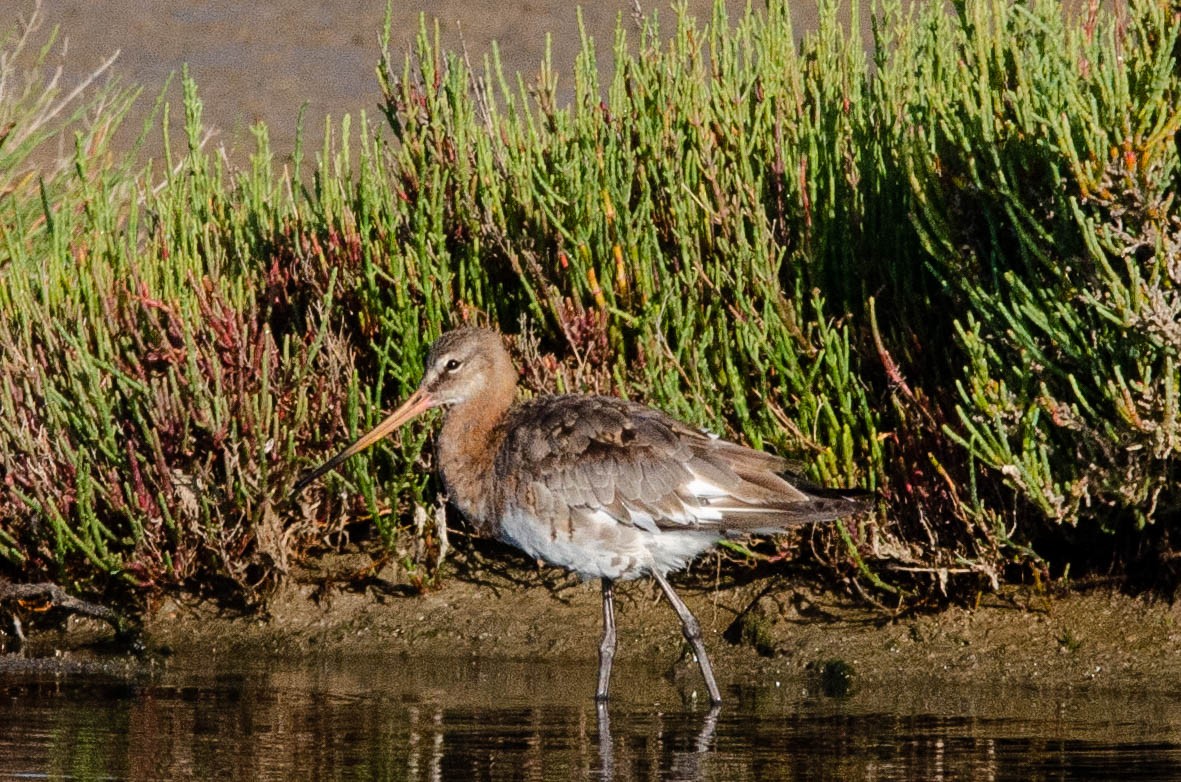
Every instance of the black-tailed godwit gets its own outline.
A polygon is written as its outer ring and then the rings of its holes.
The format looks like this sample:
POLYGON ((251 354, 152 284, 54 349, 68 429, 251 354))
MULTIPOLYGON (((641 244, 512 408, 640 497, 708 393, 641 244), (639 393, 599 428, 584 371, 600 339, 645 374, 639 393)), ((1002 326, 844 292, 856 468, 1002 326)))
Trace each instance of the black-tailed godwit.
POLYGON ((602 581, 604 623, 596 699, 606 700, 616 643, 613 601, 613 582, 651 575, 681 619, 684 636, 694 651, 712 703, 722 702, 697 621, 666 579, 727 536, 776 533, 804 523, 828 521, 867 509, 868 501, 857 493, 801 489, 783 476, 787 464, 781 458, 726 441, 685 424, 660 411, 616 397, 564 394, 515 402, 518 374, 498 332, 470 327, 442 335, 431 347, 420 387, 384 421, 295 484, 296 491, 425 411, 446 408, 437 444, 438 462, 450 499, 481 533, 494 535, 545 562, 602 581))

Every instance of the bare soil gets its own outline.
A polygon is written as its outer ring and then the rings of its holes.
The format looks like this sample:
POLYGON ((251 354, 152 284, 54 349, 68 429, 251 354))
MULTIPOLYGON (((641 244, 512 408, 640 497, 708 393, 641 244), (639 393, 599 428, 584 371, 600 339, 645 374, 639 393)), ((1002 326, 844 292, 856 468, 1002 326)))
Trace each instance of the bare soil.
MULTIPOLYGON (((674 585, 701 623, 719 681, 765 684, 802 678, 816 682, 828 672, 855 687, 887 687, 895 681, 926 681, 940 685, 1172 692, 1181 678, 1181 604, 1129 595, 1102 584, 1047 591, 1006 585, 999 593, 982 595, 976 607, 897 615, 820 588, 812 580, 777 576, 726 586, 708 582, 699 574, 674 585)), ((448 576, 423 591, 411 584, 414 577, 377 552, 326 555, 303 565, 263 611, 247 613, 220 608, 210 601, 169 598, 147 615, 141 641, 146 654, 127 656, 108 622, 73 616, 57 630, 38 629, 21 655, 0 655, 0 670, 71 671, 90 669, 130 672, 165 660, 192 661, 211 654, 293 657, 387 654, 418 658, 454 657, 595 664, 601 627, 601 593, 597 582, 584 583, 555 569, 539 569, 500 546, 486 556, 472 551, 451 556, 448 576)), ((678 620, 653 583, 644 581, 617 584, 618 664, 668 665, 678 676, 698 676, 695 665, 687 659, 678 620)))
MULTIPOLYGON (((835 668, 859 686, 880 687, 898 680, 1064 689, 1173 691, 1181 676, 1181 606, 1094 586, 1053 595, 1012 587, 981 599, 979 606, 899 617, 800 582, 771 578, 732 588, 684 585, 678 590, 700 620, 720 681, 744 681, 756 684, 822 676, 835 668)), ((206 603, 167 602, 152 615, 145 628, 148 648, 188 657, 214 653, 296 656, 384 653, 424 658, 464 656, 518 660, 595 662, 601 625, 601 598, 598 582, 582 583, 548 572, 508 570, 479 577, 450 578, 424 594, 403 597, 374 578, 364 589, 341 589, 308 582, 295 584, 272 601, 266 616, 231 616, 206 603)), ((641 661, 672 665, 678 675, 697 676, 695 666, 686 659, 678 621, 653 584, 644 581, 617 585, 618 664, 641 661)))

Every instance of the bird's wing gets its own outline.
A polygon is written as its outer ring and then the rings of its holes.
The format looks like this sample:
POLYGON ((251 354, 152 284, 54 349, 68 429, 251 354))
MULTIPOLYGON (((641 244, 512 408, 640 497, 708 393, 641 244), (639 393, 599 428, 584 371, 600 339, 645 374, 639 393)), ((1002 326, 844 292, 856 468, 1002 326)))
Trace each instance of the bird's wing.
POLYGON ((787 465, 780 458, 727 442, 690 427, 657 410, 611 397, 566 395, 539 398, 519 407, 506 424, 507 435, 497 461, 498 480, 515 501, 525 503, 559 522, 583 515, 606 513, 620 523, 651 530, 696 528, 730 532, 768 532, 807 522, 829 520, 861 510, 865 504, 851 497, 819 496, 797 487, 780 475, 787 465))

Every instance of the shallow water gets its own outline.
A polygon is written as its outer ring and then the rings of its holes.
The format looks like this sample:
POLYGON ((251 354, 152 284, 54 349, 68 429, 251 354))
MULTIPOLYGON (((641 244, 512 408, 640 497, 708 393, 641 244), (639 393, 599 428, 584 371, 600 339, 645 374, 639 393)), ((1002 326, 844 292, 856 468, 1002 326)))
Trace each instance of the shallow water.
MULTIPOLYGON (((249 127, 259 120, 269 125, 272 148, 282 156, 293 151, 301 107, 306 104, 305 137, 309 154, 320 150, 325 118, 367 112, 371 120, 379 119, 380 90, 375 71, 381 56, 379 37, 387 4, 378 0, 334 0, 330 2, 283 0, 261 3, 215 0, 145 5, 139 0, 41 0, 45 31, 57 26, 68 43, 50 64, 62 67, 64 83, 73 86, 116 52, 119 56, 111 72, 123 83, 144 87, 146 94, 134 107, 116 146, 129 146, 152 111, 155 96, 186 66, 200 88, 207 125, 214 131, 212 147, 225 146, 238 164, 255 148, 249 127)), ((559 93, 567 100, 573 93, 573 63, 581 45, 579 4, 549 0, 404 0, 391 4, 391 53, 397 63, 413 47, 421 14, 438 23, 441 43, 450 51, 463 52, 480 73, 496 41, 506 76, 520 73, 531 84, 549 48, 559 75, 559 93)), ((630 24, 633 0, 602 0, 581 4, 582 29, 597 42, 596 55, 602 72, 609 73, 616 20, 630 24)), ((657 12, 663 29, 672 30, 674 17, 667 1, 640 3, 646 13, 657 12)), ((709 21, 713 0, 687 0, 688 11, 704 25, 709 21)), ((815 27, 815 3, 802 3, 796 22, 801 32, 815 27)), ((176 141, 183 140, 181 110, 173 108, 172 131, 176 141)), ((10 0, 23 18, 30 14, 34 0, 10 0)), ((179 105, 181 87, 175 82, 165 95, 179 105)), ((147 154, 160 155, 159 138, 149 138, 147 154)), ((741 0, 727 4, 736 17, 745 6, 741 0)))
MULTIPOLYGON (((729 683, 724 708, 712 714, 659 672, 622 666, 613 684, 614 701, 602 716, 592 701, 593 667, 478 660, 370 657, 309 661, 212 658, 200 667, 176 661, 151 674, 116 676, 102 672, 0 674, 0 779, 225 780, 370 779, 407 780, 596 780, 993 779, 1181 779, 1181 697, 1023 690, 969 690, 919 682, 859 690, 844 698, 821 696, 809 682, 784 682, 756 688, 729 683)), ((691 686, 689 668, 679 686, 691 686)))

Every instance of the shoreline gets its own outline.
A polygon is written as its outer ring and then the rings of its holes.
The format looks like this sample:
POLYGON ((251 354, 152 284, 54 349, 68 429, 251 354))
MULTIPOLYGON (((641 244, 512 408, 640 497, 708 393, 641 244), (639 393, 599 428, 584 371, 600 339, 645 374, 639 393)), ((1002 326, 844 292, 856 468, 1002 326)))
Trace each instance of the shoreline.
MULTIPOLYGON (((1056 597, 1010 586, 983 598, 975 609, 957 607, 894 618, 876 609, 796 581, 770 578, 733 588, 681 587, 682 596, 701 622, 708 651, 721 681, 752 683, 790 681, 819 686, 829 670, 837 670, 852 688, 883 688, 895 681, 928 681, 935 685, 1012 686, 1037 689, 1173 691, 1181 672, 1181 605, 1120 593, 1106 586, 1083 587, 1056 597)), ((295 584, 273 599, 265 615, 233 615, 207 602, 168 600, 151 613, 142 627, 146 655, 110 654, 110 627, 93 619, 71 618, 63 629, 36 633, 21 664, 10 654, 0 656, 0 672, 103 670, 131 674, 139 667, 185 665, 209 655, 318 659, 362 654, 426 659, 448 657, 569 665, 591 670, 596 662, 601 623, 600 591, 596 582, 522 585, 524 580, 497 574, 481 582, 451 578, 433 591, 412 598, 367 589, 326 591, 312 583, 295 584)), ((699 686, 696 664, 685 655, 678 620, 653 586, 641 581, 617 585, 618 665, 666 667, 689 688, 699 686)))

